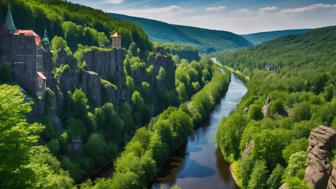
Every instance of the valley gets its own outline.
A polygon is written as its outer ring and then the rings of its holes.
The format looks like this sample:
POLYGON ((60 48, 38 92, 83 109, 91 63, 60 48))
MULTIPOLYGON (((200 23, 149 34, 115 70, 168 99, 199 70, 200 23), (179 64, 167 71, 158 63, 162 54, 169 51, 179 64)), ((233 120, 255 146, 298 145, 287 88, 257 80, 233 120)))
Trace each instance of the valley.
POLYGON ((336 189, 336 28, 335 23, 324 17, 332 15, 334 11, 317 12, 321 10, 333 10, 336 5, 325 2, 311 5, 306 2, 280 2, 271 6, 262 2, 238 2, 250 7, 245 9, 235 2, 227 2, 228 6, 216 6, 223 2, 175 2, 178 6, 159 1, 133 2, 129 1, 43 0, 3 0, 0 4, 0 188, 55 189, 191 189, 216 188, 239 189, 336 189), (158 20, 113 13, 113 11, 135 13, 144 17, 157 16, 158 20), (170 20, 184 21, 187 25, 177 25, 159 20, 164 17, 170 20), (300 22, 304 15, 308 18, 313 12, 315 18, 305 22, 300 22), (199 21, 198 27, 190 27, 195 20, 199 21), (233 28, 236 32, 226 31, 226 27, 233 28), (217 23, 216 30, 208 29, 217 23), (315 23, 321 17, 325 22, 315 23), (267 28, 284 28, 273 31, 267 28), (308 29, 289 29, 285 28, 312 28, 308 29))

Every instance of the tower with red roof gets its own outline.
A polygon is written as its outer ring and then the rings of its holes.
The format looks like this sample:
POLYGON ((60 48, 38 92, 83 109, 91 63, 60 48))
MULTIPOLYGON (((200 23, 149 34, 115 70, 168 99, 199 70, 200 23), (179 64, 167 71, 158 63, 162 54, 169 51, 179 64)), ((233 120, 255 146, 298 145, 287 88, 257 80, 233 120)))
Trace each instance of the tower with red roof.
POLYGON ((41 47, 41 40, 40 36, 36 34, 33 30, 25 30, 17 29, 15 25, 12 13, 10 7, 8 7, 5 24, 1 26, 0 31, 0 49, 2 53, 0 56, 0 61, 5 61, 11 63, 11 68, 14 79, 26 90, 32 94, 38 97, 44 97, 45 91, 45 85, 46 79, 43 73, 43 51, 41 47))

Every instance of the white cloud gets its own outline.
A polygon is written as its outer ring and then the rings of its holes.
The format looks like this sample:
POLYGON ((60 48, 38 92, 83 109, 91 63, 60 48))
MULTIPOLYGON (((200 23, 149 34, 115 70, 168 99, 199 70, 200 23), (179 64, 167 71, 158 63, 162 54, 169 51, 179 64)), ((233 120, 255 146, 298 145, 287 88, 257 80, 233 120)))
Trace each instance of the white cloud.
POLYGON ((218 13, 222 12, 228 8, 224 6, 219 6, 217 7, 208 7, 204 10, 206 10, 206 12, 211 13, 218 13))
POLYGON ((336 9, 336 4, 326 4, 321 3, 317 4, 314 4, 302 7, 296 8, 292 8, 284 9, 280 12, 285 13, 289 13, 293 14, 300 13, 309 12, 317 10, 323 10, 332 9, 336 9))
POLYGON ((113 4, 121 4, 125 1, 123 0, 104 0, 108 3, 113 4))
POLYGON ((141 17, 151 19, 158 20, 166 22, 174 22, 182 17, 185 17, 190 11, 183 8, 179 6, 173 5, 169 5, 171 6, 157 7, 146 8, 136 9, 125 9, 117 10, 113 11, 114 13, 125 14, 125 15, 141 17))
POLYGON ((278 10, 278 7, 273 6, 271 7, 264 7, 259 9, 259 13, 262 14, 269 13, 267 12, 272 12, 278 10))

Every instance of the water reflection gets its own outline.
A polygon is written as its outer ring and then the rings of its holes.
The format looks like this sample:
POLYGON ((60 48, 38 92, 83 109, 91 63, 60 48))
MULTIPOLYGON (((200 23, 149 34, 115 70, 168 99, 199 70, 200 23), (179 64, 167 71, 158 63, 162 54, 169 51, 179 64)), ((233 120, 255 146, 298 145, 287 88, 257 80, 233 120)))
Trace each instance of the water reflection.
POLYGON ((243 83, 232 75, 232 79, 227 93, 210 116, 208 123, 194 132, 188 139, 187 143, 181 147, 175 156, 171 158, 168 164, 159 175, 156 181, 152 186, 152 189, 167 189, 176 184, 184 189, 210 188, 213 189, 238 189, 234 182, 230 173, 229 166, 223 159, 221 154, 216 151, 214 138, 217 126, 222 118, 234 110, 236 106, 240 101, 242 97, 246 92, 246 88, 243 83))

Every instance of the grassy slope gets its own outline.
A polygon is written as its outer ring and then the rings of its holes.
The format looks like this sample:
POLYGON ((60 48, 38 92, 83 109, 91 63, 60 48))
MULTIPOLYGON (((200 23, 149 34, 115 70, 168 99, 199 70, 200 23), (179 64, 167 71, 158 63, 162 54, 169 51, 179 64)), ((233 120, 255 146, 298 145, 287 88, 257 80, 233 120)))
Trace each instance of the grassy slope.
POLYGON ((157 41, 165 42, 182 43, 186 43, 201 46, 205 51, 209 48, 213 48, 218 51, 228 50, 243 47, 247 47, 252 45, 249 41, 242 37, 236 34, 230 32, 224 31, 219 31, 197 28, 193 27, 185 26, 174 25, 158 21, 116 14, 110 14, 114 17, 124 20, 126 20, 137 23, 143 27, 143 28, 148 34, 152 40, 157 41))

